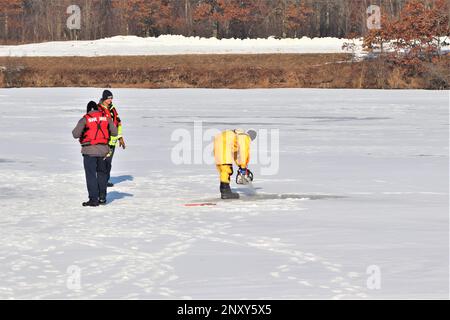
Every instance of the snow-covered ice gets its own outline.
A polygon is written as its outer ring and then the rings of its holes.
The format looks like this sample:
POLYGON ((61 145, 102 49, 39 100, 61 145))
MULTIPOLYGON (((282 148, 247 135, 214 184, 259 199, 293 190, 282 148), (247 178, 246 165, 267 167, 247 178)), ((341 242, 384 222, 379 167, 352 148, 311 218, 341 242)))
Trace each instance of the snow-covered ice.
POLYGON ((71 136, 71 131, 81 116, 88 101, 100 97, 101 89, 0 89, 0 122, 3 132, 0 142, 0 299, 117 298, 140 299, 281 299, 449 298, 449 91, 308 90, 304 89, 263 90, 150 90, 113 89, 123 122, 128 149, 117 153, 112 170, 116 187, 110 190, 108 207, 85 209, 80 206, 87 197, 79 145, 71 136), (204 128, 231 128, 280 129, 279 172, 271 176, 261 176, 261 165, 253 164, 256 193, 268 197, 257 201, 219 202, 214 207, 188 208, 184 204, 197 200, 218 198, 218 177, 213 165, 174 165, 170 158, 174 144, 170 135, 179 128, 193 132, 194 122, 202 120, 204 128), (371 290, 371 277, 366 270, 379 270, 381 289, 371 290), (68 270, 80 270, 80 290, 72 286, 73 275, 68 270))

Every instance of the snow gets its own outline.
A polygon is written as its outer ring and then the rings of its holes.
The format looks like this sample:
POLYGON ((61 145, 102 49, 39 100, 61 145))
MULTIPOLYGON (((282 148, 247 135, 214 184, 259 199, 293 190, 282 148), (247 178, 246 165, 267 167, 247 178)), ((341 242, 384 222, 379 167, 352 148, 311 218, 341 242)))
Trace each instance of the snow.
POLYGON ((88 101, 99 97, 101 89, 0 89, 0 124, 3 130, 0 160, 0 299, 114 299, 382 299, 449 298, 449 153, 449 91, 314 90, 304 89, 258 90, 153 90, 113 89, 117 105, 123 119, 128 150, 119 150, 114 161, 113 176, 117 186, 109 191, 109 206, 90 209, 80 207, 87 197, 79 145, 71 136, 71 131, 81 116, 88 101), (213 207, 188 208, 183 205, 192 201, 218 199, 218 176, 213 165, 174 165, 171 160, 173 131, 183 129, 193 133, 194 121, 203 120, 203 130, 233 128, 280 129, 280 169, 275 175, 261 176, 262 164, 252 163, 258 201, 219 202, 213 207), (366 271, 380 270, 381 289, 373 290, 367 283, 370 276, 366 271), (66 284, 71 277, 67 270, 80 270, 80 289, 66 284))
MULTIPOLYGON (((145 38, 134 36, 119 36, 92 41, 63 41, 11 46, 0 46, 0 56, 12 56, 16 57, 31 56, 85 56, 89 57, 104 56, 162 55, 197 54, 251 54, 274 53, 338 53, 347 52, 342 50, 342 45, 350 40, 334 38, 327 38, 277 39, 272 37, 265 39, 226 39, 191 37, 187 37, 175 35, 164 35, 157 38, 153 37, 145 38)), ((361 40, 356 43, 362 45, 361 40)))
MULTIPOLYGON (((300 39, 294 38, 278 39, 274 37, 254 39, 226 39, 191 37, 187 37, 179 35, 164 35, 157 37, 117 36, 98 40, 82 41, 60 41, 11 46, 0 45, 0 57, 66 57, 75 56, 88 57, 111 56, 137 56, 160 55, 207 54, 279 54, 344 53, 352 53, 358 58, 362 58, 368 54, 362 48, 363 43, 362 39, 345 39, 328 37, 318 38, 312 38, 304 37, 300 39), (342 48, 345 43, 354 44, 354 51, 342 48)), ((450 52, 450 46, 442 46, 442 53, 450 52)), ((441 42, 448 41, 448 37, 441 37, 441 42)))

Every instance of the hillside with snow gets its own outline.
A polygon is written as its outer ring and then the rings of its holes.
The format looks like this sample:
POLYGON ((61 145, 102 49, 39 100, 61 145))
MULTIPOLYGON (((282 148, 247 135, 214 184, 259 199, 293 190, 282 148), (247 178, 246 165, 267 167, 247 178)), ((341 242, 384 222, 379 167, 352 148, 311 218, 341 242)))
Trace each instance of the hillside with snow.
MULTIPOLYGON (((25 56, 42 57, 88 56, 86 57, 107 56, 161 55, 202 54, 256 54, 295 53, 299 54, 314 53, 347 53, 342 48, 343 44, 350 40, 334 38, 324 38, 278 39, 274 38, 262 39, 225 39, 190 37, 171 35, 165 35, 157 38, 143 38, 135 36, 119 36, 92 41, 63 41, 11 46, 0 46, 0 56, 26 57, 25 56)), ((358 52, 362 52, 360 40, 358 41, 358 52)))

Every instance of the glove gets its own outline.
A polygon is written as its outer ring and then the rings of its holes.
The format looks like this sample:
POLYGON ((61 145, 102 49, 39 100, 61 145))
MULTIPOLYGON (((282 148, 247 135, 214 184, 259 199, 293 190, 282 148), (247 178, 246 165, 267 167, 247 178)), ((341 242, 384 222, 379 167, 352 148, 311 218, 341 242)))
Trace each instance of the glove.
POLYGON ((123 148, 124 150, 126 149, 126 145, 124 140, 125 139, 121 138, 119 140, 119 146, 123 148))
POLYGON ((112 156, 113 152, 113 151, 110 147, 110 150, 108 154, 107 154, 103 160, 106 160, 112 156))
POLYGON ((246 168, 239 168, 238 173, 239 174, 243 176, 246 176, 248 171, 248 169, 246 168))
POLYGON ((254 179, 253 173, 248 169, 246 168, 239 168, 237 177, 236 178, 236 183, 242 185, 246 185, 251 183, 254 179))

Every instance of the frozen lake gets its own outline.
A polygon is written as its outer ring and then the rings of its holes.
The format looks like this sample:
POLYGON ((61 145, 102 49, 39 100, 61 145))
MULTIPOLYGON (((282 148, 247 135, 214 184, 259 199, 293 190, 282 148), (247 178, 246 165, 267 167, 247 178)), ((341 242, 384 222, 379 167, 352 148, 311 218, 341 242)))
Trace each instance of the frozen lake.
POLYGON ((4 132, 0 143, 0 299, 119 298, 144 299, 338 299, 449 298, 449 91, 310 90, 294 89, 272 90, 144 90, 114 89, 115 101, 124 124, 124 133, 129 149, 117 151, 112 174, 116 187, 110 190, 108 207, 89 209, 80 207, 87 197, 79 144, 71 137, 71 131, 81 117, 89 100, 99 100, 102 89, 0 89, 0 124, 4 132), (256 160, 250 167, 254 172, 256 196, 248 199, 249 189, 240 188, 244 201, 218 202, 218 175, 214 165, 206 163, 201 156, 210 141, 196 141, 195 136, 206 134, 212 129, 252 128, 273 134, 280 147, 270 144, 268 160, 263 158, 264 139, 255 140, 256 160), (175 165, 173 134, 192 133, 191 163, 175 165), (185 207, 186 202, 216 202, 216 207, 185 207))

